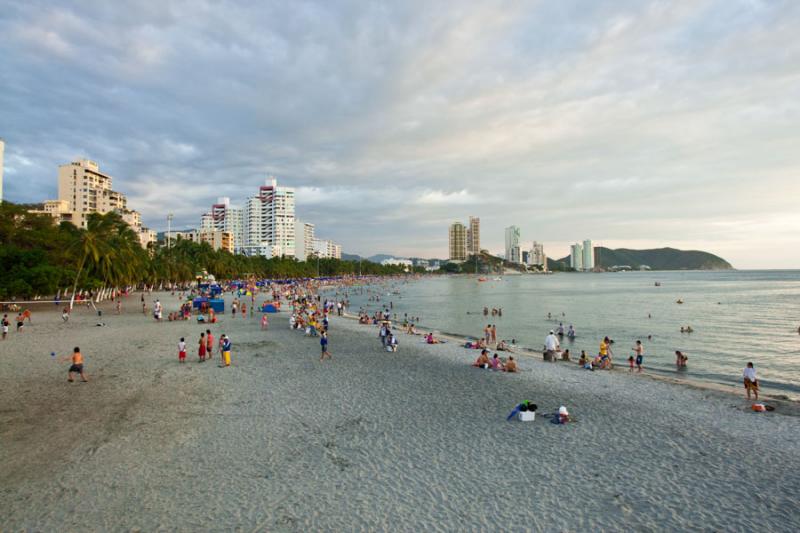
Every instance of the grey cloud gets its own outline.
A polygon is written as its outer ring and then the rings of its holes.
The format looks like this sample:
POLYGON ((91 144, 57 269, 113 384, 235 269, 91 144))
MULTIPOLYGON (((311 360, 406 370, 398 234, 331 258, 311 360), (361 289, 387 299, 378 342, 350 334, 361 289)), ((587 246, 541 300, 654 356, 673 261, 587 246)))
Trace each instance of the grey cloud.
POLYGON ((567 242, 581 238, 660 245, 695 242, 725 251, 738 266, 758 266, 752 257, 772 255, 774 266, 797 265, 796 246, 784 246, 779 259, 747 227, 785 237, 800 189, 797 181, 800 104, 800 3, 705 0, 698 2, 404 2, 365 4, 361 2, 128 1, 35 1, 5 5, 0 17, 0 133, 7 141, 6 197, 18 201, 39 201, 55 194, 56 166, 79 155, 97 159, 152 227, 163 228, 167 211, 175 212, 177 225, 194 225, 217 195, 242 200, 269 174, 298 187, 298 214, 317 224, 321 234, 342 241, 346 250, 443 256, 446 252, 446 224, 474 213, 482 217, 485 245, 496 250, 502 246, 502 228, 512 223, 522 226, 524 240, 546 240, 553 256, 566 251, 567 242))

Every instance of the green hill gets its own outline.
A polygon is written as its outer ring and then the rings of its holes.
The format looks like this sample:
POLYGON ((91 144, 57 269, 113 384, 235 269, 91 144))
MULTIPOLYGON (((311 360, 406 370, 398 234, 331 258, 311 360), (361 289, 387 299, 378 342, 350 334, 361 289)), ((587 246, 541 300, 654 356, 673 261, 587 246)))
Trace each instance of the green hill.
MULTIPOLYGON (((725 270, 733 268, 731 264, 716 255, 707 252, 691 250, 687 251, 670 248, 664 248, 643 250, 621 249, 611 249, 603 247, 595 247, 595 266, 606 270, 614 266, 628 265, 635 270, 644 265, 653 270, 725 270)), ((569 256, 558 260, 548 260, 548 267, 553 270, 563 270, 569 267, 569 256)))

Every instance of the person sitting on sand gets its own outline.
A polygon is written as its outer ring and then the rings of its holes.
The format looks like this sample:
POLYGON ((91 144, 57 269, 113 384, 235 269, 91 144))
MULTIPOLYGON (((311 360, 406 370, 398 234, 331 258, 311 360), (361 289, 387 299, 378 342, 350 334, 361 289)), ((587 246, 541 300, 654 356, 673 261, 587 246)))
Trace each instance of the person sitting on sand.
POLYGON ((490 361, 490 368, 493 370, 502 370, 504 366, 497 353, 495 353, 490 361))
POLYGON ((592 363, 589 359, 584 349, 583 351, 582 349, 580 358, 578 362, 578 363, 582 368, 591 370, 593 369, 592 364, 592 363))
POLYGON ((510 347, 509 346, 505 340, 501 340, 497 345, 496 349, 499 351, 511 351, 510 347))
POLYGON ((487 368, 491 364, 489 359, 487 350, 483 349, 481 353, 472 366, 483 368, 487 368))
POLYGON ((429 332, 425 338, 426 343, 429 344, 439 344, 440 342, 439 340, 435 338, 432 332, 429 332))
POLYGON ((517 364, 512 355, 508 359, 504 366, 503 370, 506 372, 516 372, 518 371, 517 364))
POLYGON ((567 349, 562 352, 562 361, 565 361, 569 362, 570 360, 570 351, 571 350, 567 349))

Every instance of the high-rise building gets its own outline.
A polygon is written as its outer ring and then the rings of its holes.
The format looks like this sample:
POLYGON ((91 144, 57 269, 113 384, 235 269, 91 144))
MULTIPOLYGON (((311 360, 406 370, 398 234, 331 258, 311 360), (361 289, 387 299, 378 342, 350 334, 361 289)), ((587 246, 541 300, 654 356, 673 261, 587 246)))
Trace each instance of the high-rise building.
POLYGON ((86 227, 87 216, 91 213, 98 213, 103 214, 116 210, 130 223, 131 215, 126 218, 127 212, 127 200, 125 195, 112 189, 112 177, 101 172, 97 163, 87 159, 83 159, 59 166, 58 177, 58 200, 69 202, 72 218, 71 222, 79 227, 86 227))
POLYGON ((595 264, 594 255, 594 251, 592 241, 587 239, 583 241, 583 269, 586 271, 593 271, 595 264))
POLYGON ((453 262, 462 262, 466 260, 467 256, 466 227, 460 222, 454 222, 449 229, 449 259, 453 262))
POLYGON ((307 257, 314 252, 313 246, 315 235, 315 228, 314 224, 303 222, 299 220, 295 220, 295 257, 300 261, 306 261, 307 257))
POLYGON ((232 248, 237 252, 241 251, 244 247, 245 240, 244 235, 244 213, 242 209, 231 207, 230 198, 226 197, 220 197, 215 204, 212 205, 210 212, 203 215, 201 219, 200 232, 212 232, 216 231, 229 233, 232 240, 232 248))
POLYGON ((469 218, 469 225, 467 231, 467 255, 478 255, 480 252, 480 218, 471 216, 469 218))
POLYGON ((576 244, 571 245, 570 263, 570 267, 577 271, 583 271, 583 248, 581 244, 576 243, 576 244))
POLYGON ((505 260, 512 263, 521 263, 520 234, 520 228, 512 225, 505 229, 505 260))
POLYGON ((89 215, 93 213, 105 214, 114 211, 132 228, 139 238, 141 244, 144 248, 150 243, 155 241, 155 233, 142 225, 141 216, 137 211, 128 209, 125 195, 112 189, 112 177, 101 172, 97 163, 86 158, 58 166, 58 200, 45 200, 42 209, 34 209, 29 212, 51 215, 55 223, 69 222, 80 228, 86 228, 89 215))
POLYGON ((531 250, 528 256, 529 260, 527 264, 531 266, 538 266, 543 268, 546 267, 546 257, 543 250, 543 244, 533 241, 531 250))
POLYGON ((295 257, 295 192, 293 188, 285 187, 278 187, 276 178, 270 177, 265 184, 259 187, 258 195, 248 199, 243 212, 242 244, 236 249, 248 255, 268 255, 272 257, 286 256, 295 257), (269 253, 265 252, 269 247, 269 253))
POLYGON ((5 145, 4 140, 0 137, 0 204, 3 200, 3 185, 4 163, 4 149, 5 145))

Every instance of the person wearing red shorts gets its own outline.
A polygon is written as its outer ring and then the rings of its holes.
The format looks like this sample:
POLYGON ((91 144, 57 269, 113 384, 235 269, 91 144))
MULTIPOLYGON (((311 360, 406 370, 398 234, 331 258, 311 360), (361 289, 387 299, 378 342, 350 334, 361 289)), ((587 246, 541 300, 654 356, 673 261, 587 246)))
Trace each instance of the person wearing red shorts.
POLYGON ((179 350, 179 355, 178 353, 180 363, 184 363, 186 358, 186 346, 185 339, 181 338, 178 346, 179 350))

